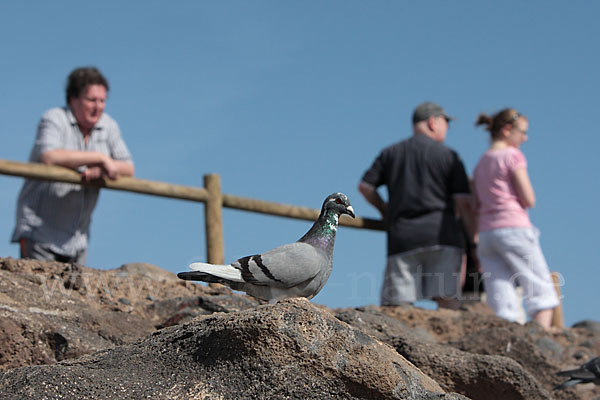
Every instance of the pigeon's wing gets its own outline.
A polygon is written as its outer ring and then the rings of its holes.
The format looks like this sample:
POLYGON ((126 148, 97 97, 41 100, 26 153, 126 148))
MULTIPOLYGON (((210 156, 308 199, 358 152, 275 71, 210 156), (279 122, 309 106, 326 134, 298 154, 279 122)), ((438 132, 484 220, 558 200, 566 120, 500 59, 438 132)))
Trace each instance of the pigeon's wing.
POLYGON ((240 270, 242 277, 246 282, 258 285, 263 285, 282 288, 287 288, 292 287, 313 278, 323 269, 327 268, 329 261, 323 251, 307 243, 296 242, 279 247, 259 255, 255 255, 242 258, 233 263, 231 265, 240 270))

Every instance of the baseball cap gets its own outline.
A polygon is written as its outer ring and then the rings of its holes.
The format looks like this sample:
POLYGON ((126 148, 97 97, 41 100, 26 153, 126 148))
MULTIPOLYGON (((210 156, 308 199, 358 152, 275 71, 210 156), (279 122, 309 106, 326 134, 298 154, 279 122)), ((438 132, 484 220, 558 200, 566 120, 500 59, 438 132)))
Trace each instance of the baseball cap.
POLYGON ((412 119, 413 124, 427 119, 433 116, 442 116, 449 121, 454 120, 454 118, 448 115, 442 107, 435 103, 431 102, 425 102, 420 104, 415 108, 412 119))

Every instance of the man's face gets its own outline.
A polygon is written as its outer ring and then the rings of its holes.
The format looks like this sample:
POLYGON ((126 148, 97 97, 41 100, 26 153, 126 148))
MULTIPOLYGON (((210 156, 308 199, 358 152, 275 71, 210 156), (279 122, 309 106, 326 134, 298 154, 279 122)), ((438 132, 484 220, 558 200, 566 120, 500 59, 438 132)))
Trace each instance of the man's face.
POLYGON ((71 98, 70 105, 74 116, 82 130, 91 130, 99 120, 104 110, 107 95, 106 88, 102 85, 95 84, 86 86, 78 98, 71 98))
POLYGON ((439 142, 445 142, 447 132, 449 128, 449 123, 445 116, 435 116, 437 117, 432 117, 433 121, 433 127, 432 129, 435 133, 435 140, 439 142))

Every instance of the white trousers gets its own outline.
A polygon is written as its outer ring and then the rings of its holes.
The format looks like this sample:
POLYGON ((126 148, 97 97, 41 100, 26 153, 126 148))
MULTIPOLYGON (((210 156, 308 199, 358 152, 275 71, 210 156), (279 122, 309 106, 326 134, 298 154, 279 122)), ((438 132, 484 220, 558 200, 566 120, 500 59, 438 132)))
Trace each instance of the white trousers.
POLYGON ((517 285, 522 287, 526 310, 530 317, 542 310, 556 307, 559 303, 548 267, 539 243, 539 230, 533 226, 528 228, 501 228, 479 233, 479 241, 477 251, 478 256, 483 272, 484 285, 488 304, 498 316, 513 321, 518 321, 520 314, 520 301, 515 289, 517 285))

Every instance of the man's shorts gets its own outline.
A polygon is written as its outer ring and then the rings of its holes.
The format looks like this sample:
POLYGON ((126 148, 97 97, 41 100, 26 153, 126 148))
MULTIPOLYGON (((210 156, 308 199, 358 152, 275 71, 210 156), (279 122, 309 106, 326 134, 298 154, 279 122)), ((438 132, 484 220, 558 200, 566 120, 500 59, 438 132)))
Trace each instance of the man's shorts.
POLYGON ((463 250, 457 247, 437 245, 428 247, 420 248, 397 254, 388 257, 381 295, 381 305, 397 305, 414 302, 421 299, 444 298, 458 298, 461 293, 460 285, 461 279, 461 267, 463 250))

